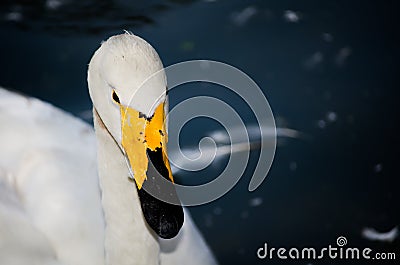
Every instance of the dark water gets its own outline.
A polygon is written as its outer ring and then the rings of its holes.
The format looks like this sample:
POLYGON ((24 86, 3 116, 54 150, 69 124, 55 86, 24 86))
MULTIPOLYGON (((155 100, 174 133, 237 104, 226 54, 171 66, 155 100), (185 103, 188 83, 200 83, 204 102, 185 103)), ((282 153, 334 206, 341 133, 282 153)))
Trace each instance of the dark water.
MULTIPOLYGON (((167 1, 151 1, 141 4, 132 4, 128 1, 79 1, 48 2, 44 1, 32 4, 28 1, 4 2, 0 6, 1 13, 0 86, 15 89, 50 102, 78 116, 91 107, 86 84, 86 70, 90 58, 102 40, 125 29, 129 30, 149 41, 159 53, 165 65, 191 59, 211 59, 228 63, 244 71, 258 83, 268 99, 278 123, 300 131, 307 136, 303 139, 291 139, 278 146, 274 163, 266 181, 253 193, 247 191, 252 165, 257 157, 257 152, 253 153, 249 169, 235 188, 224 197, 206 205, 191 208, 194 218, 221 264, 364 264, 356 260, 289 261, 257 259, 256 251, 265 242, 274 247, 325 247, 330 244, 335 245, 337 236, 345 236, 352 247, 369 247, 378 252, 396 252, 399 260, 399 238, 391 243, 370 241, 360 236, 363 228, 372 227, 380 231, 388 231, 399 224, 399 185, 397 164, 399 159, 398 114, 399 85, 398 68, 399 60, 397 14, 399 8, 395 1, 167 1)), ((183 130, 182 142, 187 145, 194 144, 197 137, 217 126, 211 122, 206 126, 199 120, 183 130)), ((178 89, 170 95, 171 107, 200 89, 178 89)), ((220 91, 227 101, 235 101, 232 95, 220 91)), ((246 108, 238 104, 237 108, 246 114, 246 108)), ((398 264, 391 260, 384 264, 398 264)))

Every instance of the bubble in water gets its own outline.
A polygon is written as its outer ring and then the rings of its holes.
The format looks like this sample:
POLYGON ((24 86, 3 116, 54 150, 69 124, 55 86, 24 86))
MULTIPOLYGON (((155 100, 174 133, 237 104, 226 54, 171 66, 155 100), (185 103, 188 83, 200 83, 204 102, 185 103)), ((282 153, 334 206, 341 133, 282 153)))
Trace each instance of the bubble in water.
POLYGON ((250 6, 245 8, 241 11, 236 13, 233 13, 231 16, 232 22, 238 26, 242 26, 244 25, 258 12, 256 7, 250 6))
POLYGON ((318 127, 322 129, 326 127, 326 122, 323 120, 319 120, 317 123, 318 127))
POLYGON ((304 67, 309 70, 316 68, 319 65, 323 62, 324 58, 324 57, 322 53, 323 52, 317 51, 308 58, 306 59, 304 63, 304 67))
POLYGON ((286 10, 285 12, 284 10, 283 18, 288 22, 295 23, 299 22, 300 18, 300 17, 299 13, 291 10, 286 10))
POLYGON ((377 163, 374 167, 374 170, 377 174, 378 173, 382 171, 382 165, 380 162, 378 165, 377 163))
POLYGON ((337 114, 335 112, 331 111, 332 112, 328 112, 326 115, 327 120, 330 122, 335 122, 337 119, 337 114))
POLYGON ((62 5, 64 3, 60 0, 47 0, 45 4, 48 9, 55 10, 59 9, 62 5))
POLYGON ((263 203, 263 199, 261 197, 258 197, 254 198, 249 201, 249 205, 252 207, 256 207, 259 206, 263 203))
POLYGON ((336 55, 335 58, 335 64, 339 67, 343 67, 346 62, 348 58, 351 54, 352 53, 352 49, 349 47, 345 47, 341 49, 340 49, 336 55))
POLYGON ((19 12, 14 11, 16 12, 11 12, 5 15, 5 20, 16 22, 18 22, 22 20, 23 18, 22 14, 19 12))

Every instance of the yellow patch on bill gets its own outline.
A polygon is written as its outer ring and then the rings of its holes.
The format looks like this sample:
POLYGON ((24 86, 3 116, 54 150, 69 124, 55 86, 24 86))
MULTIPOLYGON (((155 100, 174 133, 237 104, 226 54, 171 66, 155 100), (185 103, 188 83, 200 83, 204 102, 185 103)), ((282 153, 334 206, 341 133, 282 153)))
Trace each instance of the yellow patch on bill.
POLYGON ((168 158, 166 154, 166 147, 168 139, 164 122, 165 120, 164 103, 161 103, 156 109, 153 116, 149 119, 146 119, 141 113, 131 108, 120 105, 122 130, 122 145, 128 157, 135 181, 140 190, 147 177, 148 162, 147 149, 155 152, 158 147, 163 153, 163 160, 165 165, 168 170, 170 180, 173 181, 173 179, 168 158))

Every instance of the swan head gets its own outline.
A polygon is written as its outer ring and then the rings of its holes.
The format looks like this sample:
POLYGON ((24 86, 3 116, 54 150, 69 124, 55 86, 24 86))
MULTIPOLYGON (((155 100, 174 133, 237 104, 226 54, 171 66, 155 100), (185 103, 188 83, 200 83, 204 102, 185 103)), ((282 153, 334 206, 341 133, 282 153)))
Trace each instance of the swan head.
POLYGON ((142 210, 145 218, 150 227, 162 238, 172 238, 178 233, 183 223, 183 211, 181 206, 167 203, 157 199, 145 191, 142 186, 154 179, 154 171, 150 168, 156 168, 159 174, 173 182, 170 166, 166 153, 167 135, 165 120, 167 108, 167 98, 166 93, 167 87, 165 74, 160 58, 151 45, 141 38, 132 34, 126 33, 111 37, 103 43, 93 56, 89 64, 88 75, 89 93, 98 116, 108 132, 118 145, 126 159, 130 174, 135 181, 141 203, 142 210))
POLYGON ((166 79, 162 64, 158 55, 151 45, 141 38, 131 34, 126 33, 119 35, 113 36, 103 43, 93 56, 89 64, 88 77, 89 92, 93 103, 102 120, 114 138, 118 143, 122 143, 122 135, 121 126, 114 121, 120 117, 120 106, 128 107, 139 112, 147 117, 151 117, 154 113, 156 107, 161 103, 165 102, 166 98, 166 79))

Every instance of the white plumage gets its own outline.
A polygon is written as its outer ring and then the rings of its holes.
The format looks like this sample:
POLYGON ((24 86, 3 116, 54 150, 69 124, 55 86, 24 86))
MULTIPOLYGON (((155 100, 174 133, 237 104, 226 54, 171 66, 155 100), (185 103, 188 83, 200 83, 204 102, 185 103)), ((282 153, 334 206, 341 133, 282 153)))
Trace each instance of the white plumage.
MULTIPOLYGON (((147 75, 162 66, 156 53, 144 40, 129 34, 124 34, 113 38, 114 42, 107 42, 115 47, 111 51, 120 59, 124 55, 123 60, 131 59, 130 63, 120 63, 107 52, 107 43, 102 44, 103 52, 106 47, 106 56, 96 56, 101 62, 91 63, 89 71, 89 84, 92 98, 100 117, 106 125, 112 125, 109 134, 95 121, 98 146, 93 128, 87 124, 67 113, 39 100, 0 89, 0 191, 0 264, 71 264, 120 264, 216 264, 215 259, 191 219, 189 213, 185 210, 185 222, 178 236, 171 240, 161 240, 147 227, 141 213, 137 193, 133 184, 128 178, 129 171, 123 156, 114 140, 118 142, 119 128, 116 117, 117 108, 113 108, 109 99, 111 92, 98 87, 103 80, 118 91, 122 101, 128 88, 121 85, 141 83, 147 75), (104 70, 110 75, 117 67, 126 74, 119 75, 120 79, 115 78, 116 72, 106 81, 104 70), (125 52, 120 50, 120 46, 133 41, 138 49, 127 46, 125 52), (139 75, 133 76, 129 71, 135 68, 139 75), (96 157, 96 149, 98 153, 98 163, 96 157)), ((147 108, 146 101, 133 101, 134 107, 143 109, 144 113, 153 111, 147 108)), ((158 89, 165 89, 165 80, 154 81, 159 85, 158 89)))

